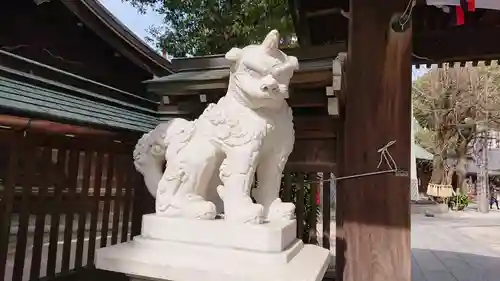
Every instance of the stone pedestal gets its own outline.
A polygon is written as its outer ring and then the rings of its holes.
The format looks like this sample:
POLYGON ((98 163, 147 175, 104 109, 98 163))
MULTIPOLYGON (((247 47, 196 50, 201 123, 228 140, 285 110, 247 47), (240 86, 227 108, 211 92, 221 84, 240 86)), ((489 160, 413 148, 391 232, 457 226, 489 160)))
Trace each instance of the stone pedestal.
POLYGON ((210 281, 317 281, 322 279, 330 261, 329 251, 314 245, 304 245, 302 241, 296 239, 296 221, 286 221, 259 225, 239 224, 230 224, 220 220, 200 221, 163 217, 152 214, 143 216, 142 236, 135 237, 133 241, 99 249, 96 256, 96 267, 100 269, 124 273, 137 280, 210 281))

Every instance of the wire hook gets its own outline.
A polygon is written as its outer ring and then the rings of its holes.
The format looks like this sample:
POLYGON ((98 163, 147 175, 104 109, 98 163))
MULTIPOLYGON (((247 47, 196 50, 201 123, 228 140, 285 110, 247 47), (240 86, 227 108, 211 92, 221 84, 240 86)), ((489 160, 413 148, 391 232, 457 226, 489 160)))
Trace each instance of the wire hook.
POLYGON ((385 145, 377 150, 378 153, 380 153, 380 159, 378 165, 377 164, 377 169, 379 169, 383 161, 384 159, 390 170, 398 170, 397 164, 395 160, 393 158, 388 149, 390 147, 397 142, 395 141, 397 140, 393 140, 391 141, 390 141, 385 145))

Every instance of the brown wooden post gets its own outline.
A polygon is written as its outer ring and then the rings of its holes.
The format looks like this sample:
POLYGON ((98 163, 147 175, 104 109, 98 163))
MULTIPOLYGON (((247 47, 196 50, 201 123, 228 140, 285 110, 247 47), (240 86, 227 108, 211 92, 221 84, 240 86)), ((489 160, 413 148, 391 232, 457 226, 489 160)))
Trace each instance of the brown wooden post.
MULTIPOLYGON (((393 139, 397 142, 388 149, 399 168, 408 171, 410 167, 410 144, 411 122, 410 116, 411 98, 411 27, 402 32, 396 32, 391 29, 391 21, 398 14, 404 11, 411 0, 351 0, 347 68, 343 96, 345 103, 341 108, 344 120, 339 163, 340 177, 376 171, 381 155, 376 151, 393 139)), ((410 216, 410 176, 396 176, 392 174, 379 175, 339 181, 337 192, 337 281, 385 281, 390 280, 411 281, 410 216)), ((388 165, 382 164, 378 170, 388 169, 388 165)))

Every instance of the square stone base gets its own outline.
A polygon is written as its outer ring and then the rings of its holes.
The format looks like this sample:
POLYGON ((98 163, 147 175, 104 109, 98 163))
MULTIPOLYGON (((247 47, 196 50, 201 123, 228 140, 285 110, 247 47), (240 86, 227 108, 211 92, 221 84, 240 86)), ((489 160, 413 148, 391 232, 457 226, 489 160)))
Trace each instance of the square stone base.
POLYGON ((187 259, 190 263, 197 261, 201 263, 209 260, 214 263, 222 263, 226 266, 231 264, 234 269, 241 265, 248 268, 248 263, 257 264, 261 266, 276 265, 289 263, 303 248, 304 244, 301 240, 297 239, 287 248, 282 252, 269 253, 257 251, 252 251, 229 248, 217 247, 206 245, 192 244, 158 240, 154 240, 138 236, 133 241, 134 247, 140 247, 145 251, 152 251, 150 255, 156 255, 159 253, 161 259, 166 262, 176 263, 183 259, 187 259))
POLYGON ((305 245, 295 237, 296 221, 288 221, 258 225, 230 224, 221 220, 207 221, 176 219, 147 214, 143 219, 143 233, 129 242, 97 250, 95 265, 100 269, 124 273, 138 280, 205 281, 318 281, 322 279, 330 261, 330 254, 328 250, 312 245, 305 245))
POLYGON ((155 214, 143 215, 142 230, 141 235, 145 238, 170 241, 209 245, 214 246, 266 252, 281 252, 291 245, 296 239, 296 220, 267 223, 258 225, 248 224, 233 224, 227 223, 223 220, 191 220, 159 216, 155 214))
POLYGON ((330 262, 329 251, 320 247, 312 245, 303 245, 301 241, 297 241, 288 249, 282 253, 266 253, 242 250, 218 248, 207 246, 170 242, 156 241, 152 240, 146 241, 139 239, 133 241, 105 248, 99 249, 96 256, 96 267, 104 270, 120 272, 140 280, 204 281, 321 281, 330 262))

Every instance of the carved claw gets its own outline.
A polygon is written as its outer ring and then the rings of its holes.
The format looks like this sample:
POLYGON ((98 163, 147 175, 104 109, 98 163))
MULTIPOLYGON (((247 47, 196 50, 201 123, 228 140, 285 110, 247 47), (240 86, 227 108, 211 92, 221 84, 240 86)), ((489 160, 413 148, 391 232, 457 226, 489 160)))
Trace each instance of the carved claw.
POLYGON ((182 198, 178 198, 172 202, 172 204, 162 212, 159 214, 171 217, 181 217, 191 219, 210 220, 214 220, 216 216, 216 207, 211 201, 206 201, 201 197, 197 195, 193 194, 187 194, 182 198))
POLYGON ((251 203, 251 205, 241 206, 243 207, 235 212, 234 213, 234 209, 230 216, 226 216, 226 220, 236 222, 242 223, 257 224, 262 224, 264 220, 263 212, 264 210, 263 205, 251 203))
POLYGON ((286 220, 290 220, 294 218, 295 206, 293 203, 286 202, 282 202, 280 198, 275 199, 271 205, 270 204, 267 220, 269 221, 286 220))
POLYGON ((264 221, 264 208, 262 205, 253 203, 250 197, 246 197, 233 201, 229 204, 225 205, 225 220, 232 222, 239 223, 262 224, 264 221))

